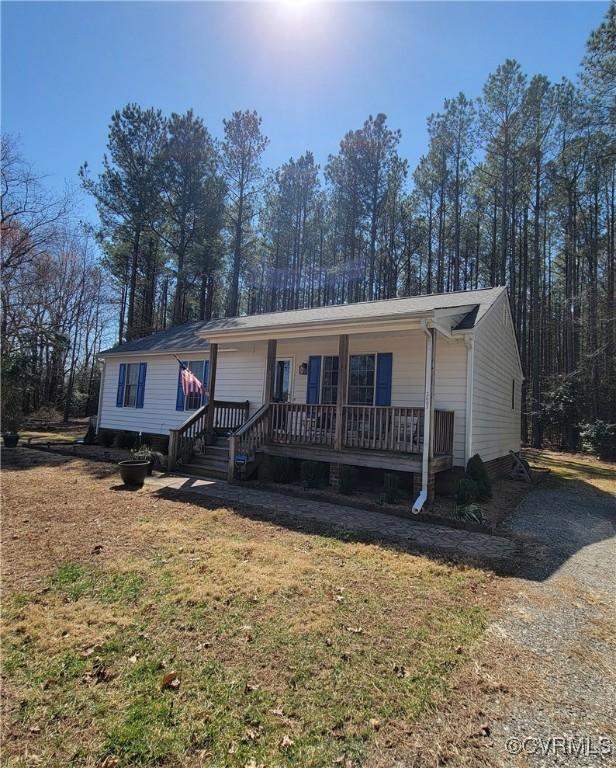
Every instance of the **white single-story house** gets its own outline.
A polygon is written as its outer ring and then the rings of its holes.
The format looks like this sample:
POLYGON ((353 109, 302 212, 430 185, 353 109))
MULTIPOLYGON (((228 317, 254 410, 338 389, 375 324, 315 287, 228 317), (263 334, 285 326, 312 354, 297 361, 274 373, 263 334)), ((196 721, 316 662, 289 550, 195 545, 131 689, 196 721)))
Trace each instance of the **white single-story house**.
POLYGON ((523 377, 506 287, 499 287, 254 315, 187 324, 106 350, 100 356, 104 362, 97 428, 169 436, 169 464, 188 472, 223 472, 232 480, 241 465, 243 478, 267 455, 328 462, 333 476, 343 464, 414 474, 414 509, 419 509, 432 494, 435 473, 462 466, 477 452, 493 472, 510 466, 509 452, 520 450, 521 388, 523 377), (185 396, 179 383, 179 359, 207 384, 210 402, 198 395, 185 396))

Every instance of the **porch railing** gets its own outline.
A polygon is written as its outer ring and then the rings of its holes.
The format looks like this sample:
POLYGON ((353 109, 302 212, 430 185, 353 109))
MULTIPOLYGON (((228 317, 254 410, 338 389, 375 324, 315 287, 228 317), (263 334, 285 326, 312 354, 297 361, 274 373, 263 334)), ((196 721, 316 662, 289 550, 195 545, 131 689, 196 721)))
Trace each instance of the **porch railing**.
POLYGON ((453 411, 434 410, 434 424, 433 451, 435 455, 443 454, 448 455, 453 453, 454 414, 453 411))
MULTIPOLYGON (((179 463, 185 463, 189 461, 197 448, 204 451, 209 427, 209 410, 212 405, 208 403, 195 411, 179 428, 170 430, 170 434, 168 454, 168 465, 171 470, 179 463)), ((218 401, 214 400, 214 415, 212 426, 214 430, 234 431, 248 419, 249 402, 218 401)))
POLYGON ((336 424, 336 405, 321 405, 286 403, 271 403, 271 428, 270 439, 273 444, 305 444, 330 447, 335 446, 336 424))
POLYGON ((393 452, 412 453, 420 453, 423 434, 423 408, 372 406, 343 406, 343 446, 349 448, 367 449, 393 452))
MULTIPOLYGON (((342 407, 342 447, 349 449, 376 450, 389 452, 414 454, 421 453, 423 445, 424 408, 346 405, 342 407)), ((270 425, 269 442, 284 445, 308 445, 332 448, 336 447, 337 406, 333 405, 314 405, 291 403, 273 403, 270 407, 270 425)), ((453 448, 453 412, 435 410, 434 433, 434 453, 451 455, 453 448)))
POLYGON ((235 431, 240 427, 248 420, 249 412, 249 400, 241 402, 225 401, 215 400, 214 429, 229 431, 235 431))

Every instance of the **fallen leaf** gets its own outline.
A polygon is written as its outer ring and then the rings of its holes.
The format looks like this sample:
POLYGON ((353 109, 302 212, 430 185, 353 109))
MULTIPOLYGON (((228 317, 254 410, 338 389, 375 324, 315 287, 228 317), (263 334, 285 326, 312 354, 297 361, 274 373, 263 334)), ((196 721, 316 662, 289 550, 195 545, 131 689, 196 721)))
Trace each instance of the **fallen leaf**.
POLYGON ((395 665, 393 669, 394 673, 399 677, 401 678, 405 678, 410 676, 410 672, 408 671, 404 665, 395 665))
POLYGON ((115 756, 108 756, 102 761, 100 768, 117 768, 120 764, 120 759, 115 756))
POLYGON ((381 721, 375 718, 371 718, 369 721, 369 725, 375 730, 379 730, 379 729, 381 725, 381 721))
POLYGON ((99 684, 108 682, 114 678, 115 674, 112 669, 104 665, 103 661, 98 656, 94 661, 92 669, 84 673, 83 677, 87 680, 94 682, 94 684, 99 684))
POLYGON ((180 679, 175 671, 171 671, 163 676, 161 684, 161 689, 175 689, 179 688, 180 684, 180 679))

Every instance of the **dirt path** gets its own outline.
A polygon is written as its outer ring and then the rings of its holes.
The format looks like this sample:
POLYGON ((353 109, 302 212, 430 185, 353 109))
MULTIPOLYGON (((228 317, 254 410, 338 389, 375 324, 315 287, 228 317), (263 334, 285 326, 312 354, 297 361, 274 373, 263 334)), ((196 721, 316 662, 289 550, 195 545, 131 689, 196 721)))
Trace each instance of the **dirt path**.
POLYGON ((528 495, 506 524, 511 533, 536 543, 536 562, 526 578, 517 580, 518 589, 504 605, 501 617, 490 626, 485 638, 459 674, 453 691, 444 696, 437 710, 420 721, 415 734, 415 750, 401 754, 375 757, 371 766, 497 766, 501 767, 600 766, 616 764, 616 496, 585 482, 568 482, 556 488, 539 488, 528 495))

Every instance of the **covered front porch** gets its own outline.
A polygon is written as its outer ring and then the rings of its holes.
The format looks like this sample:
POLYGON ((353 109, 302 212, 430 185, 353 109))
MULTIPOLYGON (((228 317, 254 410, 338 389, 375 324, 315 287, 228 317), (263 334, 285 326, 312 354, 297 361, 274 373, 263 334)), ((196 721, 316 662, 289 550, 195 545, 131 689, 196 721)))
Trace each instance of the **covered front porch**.
MULTIPOLYGON (((346 333, 333 333, 323 327, 314 336, 281 333, 279 338, 262 338, 252 345, 253 355, 261 355, 263 391, 262 404, 237 411, 231 420, 225 413, 233 405, 216 400, 219 341, 210 340, 210 377, 208 387, 213 408, 206 406, 172 435, 171 445, 182 449, 176 456, 185 463, 192 450, 222 454, 220 432, 225 431, 225 457, 228 480, 237 481, 252 476, 265 456, 283 456, 298 460, 324 462, 331 466, 350 465, 414 474, 414 488, 423 488, 427 499, 433 485, 434 474, 450 468, 454 461, 454 443, 459 445, 462 422, 449 402, 452 383, 446 380, 440 396, 439 407, 435 407, 436 346, 439 329, 427 322, 407 321, 386 332, 382 326, 377 332, 367 333, 365 327, 346 333)), ((246 355, 245 339, 226 340, 222 353, 246 355)), ((459 368, 460 358, 452 359, 447 346, 460 348, 460 344, 444 345, 439 354, 449 370, 459 368)))

